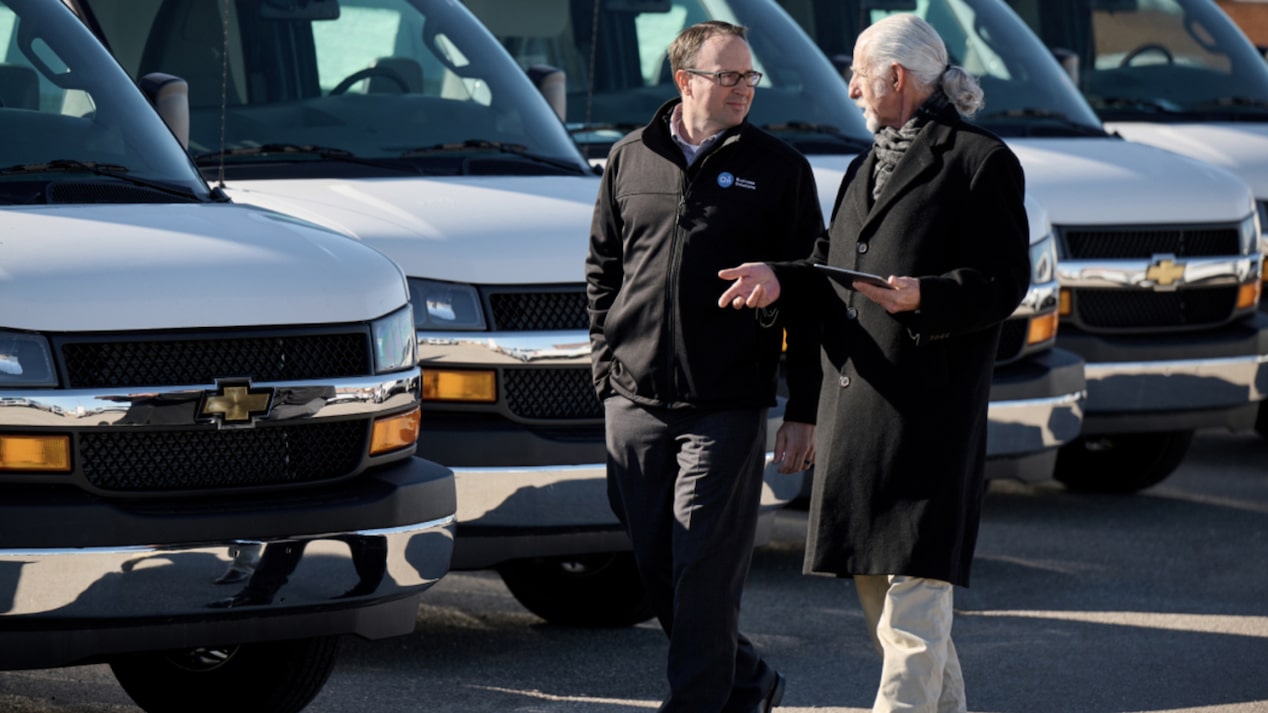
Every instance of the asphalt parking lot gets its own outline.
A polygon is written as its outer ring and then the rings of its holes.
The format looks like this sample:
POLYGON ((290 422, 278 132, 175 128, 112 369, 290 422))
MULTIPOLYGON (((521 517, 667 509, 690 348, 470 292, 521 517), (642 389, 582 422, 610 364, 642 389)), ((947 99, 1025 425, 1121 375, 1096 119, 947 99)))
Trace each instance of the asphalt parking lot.
MULTIPOLYGON (((1072 495, 1054 484, 995 483, 989 496, 971 589, 958 591, 955 637, 965 671, 971 711, 985 713, 1268 713, 1268 441, 1251 434, 1201 433, 1183 467, 1162 485, 1130 497, 1072 495)), ((655 710, 663 691, 664 636, 651 623, 615 632, 547 626, 512 600, 496 574, 452 573, 425 595, 415 635, 380 642, 347 641, 332 680, 309 708, 309 713, 398 713, 424 711, 451 713, 624 713, 655 710)), ((781 512, 772 544, 758 551, 745 601, 743 628, 790 681, 781 712, 863 713, 869 709, 880 662, 867 646, 861 615, 849 582, 800 575, 805 512, 781 512)), ((0 711, 7 713, 120 713, 136 711, 103 665, 0 673, 0 711)))

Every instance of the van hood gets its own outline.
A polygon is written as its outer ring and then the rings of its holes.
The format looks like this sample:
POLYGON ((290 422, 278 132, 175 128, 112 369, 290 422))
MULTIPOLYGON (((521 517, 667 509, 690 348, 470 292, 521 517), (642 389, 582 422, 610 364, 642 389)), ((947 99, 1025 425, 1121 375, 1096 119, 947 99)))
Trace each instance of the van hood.
POLYGON ((1106 123, 1106 130, 1116 131, 1129 140, 1159 147, 1222 167, 1236 174, 1249 185, 1258 200, 1268 200, 1268 122, 1220 123, 1186 123, 1170 124, 1140 122, 1106 123))
POLYGON ((385 178, 381 179, 293 179, 227 183, 226 191, 236 201, 270 208, 309 220, 355 238, 380 250, 398 263, 408 276, 481 284, 574 283, 584 282, 584 263, 599 182, 598 176, 518 176, 508 177, 385 178))
POLYGON ((159 205, 46 205, 3 209, 4 230, 0 237, 0 327, 44 331, 114 331, 361 322, 388 314, 407 303, 408 293, 400 270, 384 256, 346 238, 287 216, 233 204, 167 204, 159 205))
POLYGON ((1250 190, 1240 178, 1224 169, 1152 146, 1115 139, 1077 138, 1007 139, 1023 166, 1028 190, 1044 205, 1054 225, 1091 225, 1226 222, 1244 219, 1253 208, 1250 190))

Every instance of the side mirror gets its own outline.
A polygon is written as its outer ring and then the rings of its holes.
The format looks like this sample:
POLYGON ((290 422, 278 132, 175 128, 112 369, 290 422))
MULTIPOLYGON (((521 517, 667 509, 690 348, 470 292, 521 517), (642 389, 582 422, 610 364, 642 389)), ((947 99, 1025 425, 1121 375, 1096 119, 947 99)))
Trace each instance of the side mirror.
POLYGON ((189 137, 189 110, 188 87, 186 81, 173 75, 161 73, 151 73, 139 78, 139 87, 184 148, 188 149, 189 137))
POLYGON ((541 64, 533 64, 526 70, 529 77, 532 82, 561 120, 565 121, 567 112, 566 75, 563 70, 549 65, 541 64))
POLYGON ((1051 51, 1053 55, 1077 88, 1080 84, 1079 71, 1080 63, 1078 54, 1072 50, 1060 47, 1052 47, 1051 51))

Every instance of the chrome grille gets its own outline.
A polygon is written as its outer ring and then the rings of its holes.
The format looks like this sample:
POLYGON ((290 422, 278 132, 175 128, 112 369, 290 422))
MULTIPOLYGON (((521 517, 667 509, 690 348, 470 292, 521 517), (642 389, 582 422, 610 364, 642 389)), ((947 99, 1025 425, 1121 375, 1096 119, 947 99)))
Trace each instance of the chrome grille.
POLYGON ((1114 229, 1066 229, 1062 231, 1069 259, 1109 259, 1146 258, 1159 254, 1172 254, 1178 257, 1219 256, 1239 255, 1240 250, 1237 230, 1232 228, 1212 228, 1190 229, 1168 228, 1114 229))
POLYGON ((268 427, 264 426, 249 429, 145 432, 125 430, 81 433, 78 437, 78 458, 84 478, 95 490, 120 494, 173 494, 211 489, 222 490, 294 484, 308 484, 336 479, 354 472, 365 449, 367 424, 362 420, 268 427))
POLYGON ((603 418, 603 409, 594 390, 592 373, 589 367, 545 369, 540 368, 508 369, 504 371, 505 401, 507 408, 517 417, 528 420, 578 420, 599 419, 603 418))
POLYGON ((488 296, 494 331, 508 331, 589 330, 589 323, 586 295, 582 289, 562 291, 492 291, 488 296))
POLYGON ((1191 328, 1222 325, 1233 315, 1239 288, 1231 287, 1180 290, 1169 292, 1149 292, 1145 291, 1078 289, 1073 292, 1075 314, 1080 326, 1091 329, 1158 328, 1191 328))
POLYGON ((131 339, 110 336, 89 340, 65 341, 61 346, 69 388, 154 387, 191 384, 212 384, 217 378, 244 377, 257 381, 301 380, 365 375, 371 372, 368 332, 360 332, 244 336, 240 332, 230 335, 186 335, 169 339, 131 339))

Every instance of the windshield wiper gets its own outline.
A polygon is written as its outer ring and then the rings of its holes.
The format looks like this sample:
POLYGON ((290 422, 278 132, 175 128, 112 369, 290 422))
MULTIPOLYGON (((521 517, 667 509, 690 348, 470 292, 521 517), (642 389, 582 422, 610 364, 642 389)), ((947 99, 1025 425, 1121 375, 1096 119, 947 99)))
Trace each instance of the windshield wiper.
POLYGON ((322 160, 346 162, 388 169, 406 173, 419 173, 415 167, 390 160, 378 160, 359 156, 344 149, 323 146, 276 143, 270 143, 257 146, 240 147, 219 151, 200 153, 192 158, 200 166, 214 165, 220 158, 284 155, 294 156, 294 160, 303 160, 300 156, 311 156, 322 160))
POLYGON ((1109 135, 1100 127, 1078 122, 1070 118, 1064 113, 1041 108, 1028 107, 1020 109, 1001 110, 977 115, 974 117, 976 121, 981 122, 996 120, 1023 119, 1038 119, 1052 121, 1067 129, 1071 129, 1088 136, 1104 136, 1109 135))
POLYGON ((833 125, 799 121, 789 121, 789 122, 766 124, 761 126, 762 129, 774 134, 787 133, 808 133, 825 135, 833 137, 854 148, 865 149, 871 145, 871 141, 845 134, 838 127, 833 125))
POLYGON ((1142 97, 1110 96, 1103 97, 1097 96, 1088 96, 1089 103, 1095 108, 1108 107, 1122 108, 1131 107, 1152 110, 1163 113, 1174 113, 1178 111, 1177 107, 1173 104, 1160 100, 1142 97))
POLYGON ((175 185, 134 176, 126 175, 131 169, 123 165, 64 159, 54 159, 44 163, 32 164, 17 164, 0 168, 0 176, 48 173, 88 173, 120 180, 138 186, 148 188, 182 198, 196 200, 202 200, 194 191, 175 185))
POLYGON ((585 133, 604 131, 614 131, 624 134, 644 126, 644 124, 628 122, 611 122, 609 123, 592 123, 570 126, 568 128, 569 133, 573 135, 585 133))
POLYGON ((405 158, 446 153, 473 151, 491 151, 519 156, 535 162, 576 173, 584 173, 584 167, 564 160, 537 154, 529 151, 527 146, 521 144, 509 143, 483 139, 468 139, 461 142, 436 144, 409 149, 399 154, 405 158))
POLYGON ((1186 107, 1189 110, 1201 111, 1206 110, 1225 109, 1235 107, 1244 107, 1257 109, 1268 110, 1268 100, 1243 96, 1229 96, 1216 98, 1186 107))

